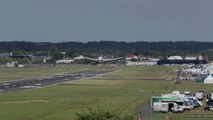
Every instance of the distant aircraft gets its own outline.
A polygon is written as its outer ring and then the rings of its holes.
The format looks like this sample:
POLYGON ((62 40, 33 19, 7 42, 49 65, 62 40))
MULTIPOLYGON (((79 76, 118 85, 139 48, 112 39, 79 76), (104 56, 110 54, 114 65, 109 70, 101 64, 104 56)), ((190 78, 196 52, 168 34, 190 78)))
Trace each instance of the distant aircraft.
POLYGON ((95 58, 83 57, 88 60, 89 60, 102 62, 103 60, 103 62, 114 61, 123 59, 123 57, 113 58, 104 58, 100 56, 96 59, 95 58))

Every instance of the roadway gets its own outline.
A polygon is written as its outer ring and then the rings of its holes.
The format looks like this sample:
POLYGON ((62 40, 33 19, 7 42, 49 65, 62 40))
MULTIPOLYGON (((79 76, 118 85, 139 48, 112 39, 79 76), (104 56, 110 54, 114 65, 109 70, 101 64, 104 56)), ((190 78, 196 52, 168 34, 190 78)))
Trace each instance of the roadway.
POLYGON ((103 75, 105 73, 113 71, 111 70, 83 70, 81 71, 70 73, 59 74, 46 77, 34 78, 30 79, 16 80, 9 81, 2 83, 0 83, 0 92, 12 92, 16 91, 25 90, 31 89, 40 88, 52 85, 70 81, 82 79, 99 76, 103 75))

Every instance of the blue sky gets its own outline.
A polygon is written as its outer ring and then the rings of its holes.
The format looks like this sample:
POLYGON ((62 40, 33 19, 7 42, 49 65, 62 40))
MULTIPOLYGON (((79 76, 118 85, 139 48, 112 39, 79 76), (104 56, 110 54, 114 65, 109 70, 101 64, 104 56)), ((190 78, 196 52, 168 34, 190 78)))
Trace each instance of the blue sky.
POLYGON ((0 0, 0 41, 10 41, 19 40, 43 42, 81 41, 81 42, 105 40, 118 41, 126 41, 130 42, 135 41, 183 41, 187 40, 202 41, 213 41, 213 13, 212 15, 213 7, 213 0, 0 0))

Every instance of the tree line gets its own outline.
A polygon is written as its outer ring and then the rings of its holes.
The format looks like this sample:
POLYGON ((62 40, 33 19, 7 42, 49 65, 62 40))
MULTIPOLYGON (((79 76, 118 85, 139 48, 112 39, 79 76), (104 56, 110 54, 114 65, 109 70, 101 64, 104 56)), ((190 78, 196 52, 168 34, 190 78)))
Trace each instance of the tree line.
POLYGON ((140 55, 159 57, 160 56, 167 57, 173 55, 179 55, 183 56, 187 54, 200 54, 204 56, 208 56, 210 60, 213 60, 213 42, 208 42, 186 41, 178 41, 174 42, 170 41, 156 42, 148 42, 144 41, 134 42, 129 42, 107 41, 101 41, 85 42, 87 43, 81 42, 60 42, 56 43, 46 42, 39 42, 17 41, 13 41, 9 42, 3 41, 5 42, 0 42, 0 53, 3 52, 11 52, 14 54, 19 55, 30 54, 37 55, 35 54, 45 55, 49 54, 56 57, 56 59, 62 58, 64 56, 60 54, 61 51, 66 52, 66 57, 71 57, 71 58, 75 57, 79 55, 84 55, 90 57, 96 57, 102 55, 109 55, 117 57, 124 56, 127 54, 131 54, 140 55))
POLYGON ((59 50, 76 49, 86 50, 90 49, 94 49, 119 50, 159 50, 163 51, 174 50, 203 50, 212 49, 213 47, 213 42, 207 42, 187 41, 179 41, 173 42, 169 41, 157 42, 148 42, 144 41, 134 42, 128 42, 108 41, 97 41, 82 43, 84 42, 61 42, 57 43, 45 42, 35 42, 19 41, 15 41, 9 42, 3 41, 5 42, 0 42, 0 50, 10 51, 15 50, 27 50, 31 51, 46 50, 51 46, 56 46, 59 50))

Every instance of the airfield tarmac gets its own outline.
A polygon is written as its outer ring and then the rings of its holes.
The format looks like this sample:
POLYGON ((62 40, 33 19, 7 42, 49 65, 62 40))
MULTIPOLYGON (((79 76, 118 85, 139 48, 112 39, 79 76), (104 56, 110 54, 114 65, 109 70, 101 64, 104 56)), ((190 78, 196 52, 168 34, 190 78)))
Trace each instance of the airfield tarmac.
POLYGON ((34 78, 30 79, 16 80, 7 81, 9 82, 0 83, 0 92, 13 92, 23 90, 31 89, 40 88, 52 85, 59 84, 65 82, 82 79, 99 76, 103 75, 105 73, 113 71, 114 70, 83 70, 81 71, 69 73, 59 74, 46 77, 34 78))

